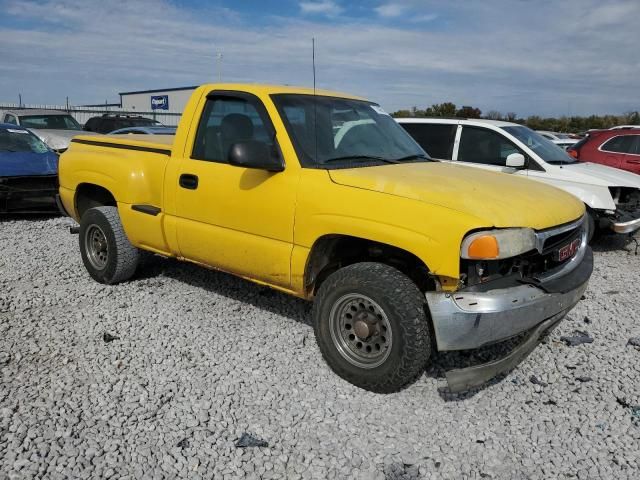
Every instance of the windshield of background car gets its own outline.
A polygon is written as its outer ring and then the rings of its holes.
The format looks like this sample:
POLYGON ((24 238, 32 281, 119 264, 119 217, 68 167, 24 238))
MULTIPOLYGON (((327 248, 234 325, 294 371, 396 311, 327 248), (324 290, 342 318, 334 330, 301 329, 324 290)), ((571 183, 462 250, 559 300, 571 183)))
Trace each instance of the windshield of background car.
POLYGON ((387 163, 425 161, 430 161, 429 157, 415 141, 386 113, 377 105, 364 101, 332 97, 296 94, 279 94, 271 96, 293 142, 297 155, 304 167, 315 168, 338 168, 379 165, 387 163))
POLYGON ((506 126, 508 127, 500 127, 512 135, 527 146, 539 156, 543 160, 551 164, 575 163, 576 160, 567 154, 565 150, 539 134, 525 126, 506 126))
POLYGON ((77 130, 81 130, 81 126, 77 123, 75 119, 69 115, 35 115, 31 116, 20 116, 20 125, 26 128, 43 129, 77 130))
POLYGON ((45 153, 49 150, 44 143, 37 137, 28 131, 20 129, 0 129, 0 152, 22 152, 45 153))

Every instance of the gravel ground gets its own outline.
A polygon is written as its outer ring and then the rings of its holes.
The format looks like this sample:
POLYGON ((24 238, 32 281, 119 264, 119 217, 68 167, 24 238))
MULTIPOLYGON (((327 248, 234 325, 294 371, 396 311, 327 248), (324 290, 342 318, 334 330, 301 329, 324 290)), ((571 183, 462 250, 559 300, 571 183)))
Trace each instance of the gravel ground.
POLYGON ((640 261, 632 245, 608 237, 596 243, 596 268, 586 298, 533 354, 505 378, 475 392, 453 397, 442 393, 444 367, 471 361, 463 355, 440 356, 416 384, 397 394, 379 395, 359 390, 334 375, 324 363, 314 341, 309 304, 227 275, 156 257, 135 281, 109 288, 92 281, 82 266, 75 236, 68 234, 69 218, 11 219, 0 222, 0 478, 359 478, 372 479, 456 478, 640 478, 640 348, 626 343, 633 337, 640 337, 638 284, 640 261), (588 332, 594 342, 570 347, 559 339, 577 330, 588 332), (244 432, 243 441, 266 440, 268 447, 235 447, 244 432))

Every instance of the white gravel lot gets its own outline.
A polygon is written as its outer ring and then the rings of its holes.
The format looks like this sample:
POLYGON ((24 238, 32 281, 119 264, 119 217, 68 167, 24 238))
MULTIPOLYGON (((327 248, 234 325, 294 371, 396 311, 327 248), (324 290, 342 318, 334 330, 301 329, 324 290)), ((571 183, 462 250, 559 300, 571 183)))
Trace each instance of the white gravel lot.
POLYGON ((68 234, 69 218, 0 219, 0 478, 362 478, 366 479, 471 478, 539 479, 558 478, 640 479, 640 348, 626 343, 640 334, 638 282, 640 278, 640 256, 634 256, 634 246, 608 237, 596 243, 596 268, 585 298, 546 342, 505 378, 477 391, 453 398, 441 393, 443 365, 462 365, 469 359, 462 355, 443 356, 414 384, 398 394, 380 395, 363 391, 338 378, 324 363, 313 338, 309 304, 220 273, 156 257, 135 281, 109 288, 92 281, 81 263, 76 236, 68 234), (594 342, 570 348, 559 340, 577 330, 589 332, 594 342), (269 443, 269 447, 237 448, 234 443, 245 431, 269 443), (106 343, 104 333, 118 338, 106 343))

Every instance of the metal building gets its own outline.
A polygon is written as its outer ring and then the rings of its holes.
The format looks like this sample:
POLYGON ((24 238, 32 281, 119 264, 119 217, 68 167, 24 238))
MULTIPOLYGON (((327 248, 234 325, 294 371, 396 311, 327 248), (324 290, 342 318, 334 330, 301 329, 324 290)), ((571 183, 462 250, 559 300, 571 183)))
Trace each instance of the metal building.
POLYGON ((120 97, 120 103, 123 110, 128 111, 150 112, 152 111, 160 113, 167 112, 181 113, 196 86, 184 87, 126 92, 119 93, 120 97))

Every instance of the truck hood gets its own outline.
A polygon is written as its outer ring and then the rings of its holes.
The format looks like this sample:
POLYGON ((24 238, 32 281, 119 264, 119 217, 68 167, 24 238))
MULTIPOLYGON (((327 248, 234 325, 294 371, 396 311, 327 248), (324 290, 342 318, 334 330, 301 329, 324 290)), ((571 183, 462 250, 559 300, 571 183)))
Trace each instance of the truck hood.
POLYGON ((39 137, 47 146, 54 150, 64 150, 68 148, 71 139, 76 136, 84 134, 83 130, 72 130, 50 129, 28 129, 33 133, 39 137))
POLYGON ((0 177, 32 176, 49 175, 53 175, 57 174, 58 168, 58 155, 49 151, 44 153, 22 152, 10 152, 2 151, 0 154, 0 177))
POLYGON ((472 215, 482 220, 487 227, 529 227, 539 230, 574 221, 584 213, 584 205, 572 195, 550 186, 505 174, 486 171, 480 169, 437 162, 429 162, 346 169, 329 170, 329 174, 333 182, 342 185, 425 202, 472 215))
POLYGON ((554 169, 547 169, 544 177, 556 180, 573 182, 591 185, 596 185, 606 187, 625 187, 640 188, 640 175, 629 172, 619 169, 594 163, 587 163, 578 162, 561 166, 553 165, 554 169))

